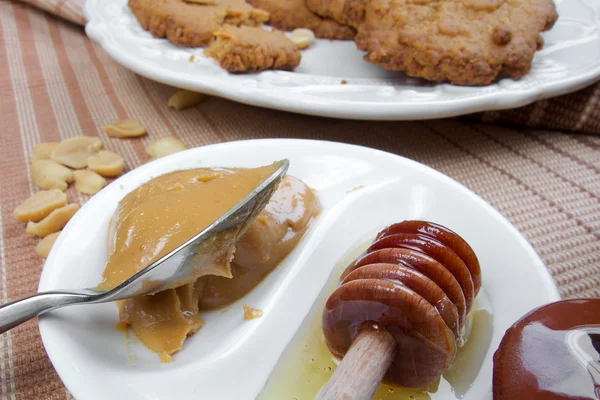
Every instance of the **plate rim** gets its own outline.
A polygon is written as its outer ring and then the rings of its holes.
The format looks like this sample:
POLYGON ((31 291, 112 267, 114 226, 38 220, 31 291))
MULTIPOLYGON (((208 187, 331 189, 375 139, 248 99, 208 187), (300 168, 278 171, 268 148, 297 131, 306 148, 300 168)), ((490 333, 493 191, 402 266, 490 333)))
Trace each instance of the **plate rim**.
MULTIPOLYGON (((478 195, 454 179, 433 168, 414 160, 392 153, 381 150, 358 145, 331 141, 304 139, 253 139, 251 140, 240 140, 203 146, 185 150, 186 153, 199 152, 226 152, 227 148, 240 146, 265 145, 292 146, 296 143, 300 143, 315 146, 332 146, 336 148, 342 147, 370 153, 376 156, 397 159, 433 175, 438 179, 444 180, 477 202, 503 224, 518 241, 522 248, 528 255, 532 262, 531 266, 541 278, 540 283, 548 295, 549 300, 547 304, 561 299, 560 293, 556 284, 545 264, 531 245, 512 223, 491 205, 478 195)), ((64 356, 64 352, 53 344, 51 338, 57 331, 46 324, 45 316, 41 315, 38 323, 42 342, 52 364, 67 389, 78 399, 85 400, 87 392, 81 391, 81 386, 72 384, 71 369, 67 370, 69 363, 69 358, 64 356), (62 376, 71 376, 71 380, 69 384, 64 380, 62 376)), ((120 190, 122 178, 134 171, 149 168, 151 164, 169 163, 170 159, 174 159, 175 154, 149 162, 133 169, 112 182, 102 190, 120 190)), ((53 272, 44 265, 38 287, 38 292, 43 290, 50 282, 53 272)), ((87 201, 81 208, 82 210, 91 202, 87 201)), ((54 270, 59 267, 56 262, 54 270)), ((69 224, 63 229, 69 229, 69 224)), ((128 191, 136 189, 132 187, 128 191)))
MULTIPOLYGON (((87 21, 85 28, 86 34, 101 46, 106 53, 120 65, 144 77, 167 85, 185 89, 199 91, 243 104, 308 115, 340 119, 393 121, 394 120, 421 120, 451 117, 486 111, 496 111, 521 107, 537 101, 577 91, 600 80, 600 61, 586 72, 573 76, 568 76, 542 85, 516 90, 505 88, 499 91, 462 99, 452 99, 441 102, 436 101, 407 103, 371 102, 344 102, 340 100, 324 99, 310 94, 296 93, 292 96, 286 96, 284 91, 269 91, 233 84, 227 84, 226 80, 203 76, 196 76, 193 80, 173 75, 165 80, 165 75, 170 70, 162 68, 150 67, 116 46, 103 35, 96 25, 94 8, 100 0, 85 0, 84 15, 87 21)), ((107 0, 113 4, 125 0, 107 0)), ((437 85, 448 85, 446 82, 437 85)))

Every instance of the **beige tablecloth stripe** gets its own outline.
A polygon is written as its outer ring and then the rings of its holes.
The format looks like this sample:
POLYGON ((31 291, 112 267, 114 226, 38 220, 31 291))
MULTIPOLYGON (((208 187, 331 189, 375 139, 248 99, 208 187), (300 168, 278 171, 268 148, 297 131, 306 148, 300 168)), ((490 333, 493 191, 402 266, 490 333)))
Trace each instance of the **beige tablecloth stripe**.
POLYGON ((21 0, 24 2, 39 8, 50 13, 58 16, 74 23, 82 25, 85 24, 85 18, 83 14, 83 8, 85 0, 21 0))
MULTIPOLYGON (((100 137, 108 148, 124 156, 129 170, 147 161, 144 149, 149 140, 168 135, 177 136, 191 147, 232 140, 281 137, 322 139, 358 144, 391 152, 422 162, 452 177, 483 197, 515 224, 541 256, 565 297, 600 296, 600 136, 576 133, 491 125, 460 119, 413 122, 390 122, 342 121, 310 117, 246 106, 217 98, 209 98, 198 107, 178 112, 168 108, 165 103, 175 89, 140 77, 117 65, 101 49, 86 38, 79 26, 62 21, 21 3, 0 0, 0 240, 0 303, 35 293, 44 262, 32 251, 37 240, 24 234, 24 225, 13 218, 12 213, 17 205, 36 190, 28 176, 28 161, 33 146, 41 141, 54 141, 82 134, 100 137), (102 131, 101 126, 121 118, 137 118, 148 128, 149 136, 141 139, 123 140, 108 138, 102 131)), ((32 321, 0 336, 0 399, 66 399, 68 394, 49 361, 41 343, 36 322, 32 321)), ((535 116, 518 117, 532 125, 546 120, 551 103, 541 107, 539 103, 531 107, 535 116)), ((579 104, 573 110, 589 109, 586 121, 595 120, 599 108, 579 104)), ((82 203, 87 199, 70 189, 69 200, 82 203)), ((596 86, 586 89, 591 93, 599 91, 596 86)))

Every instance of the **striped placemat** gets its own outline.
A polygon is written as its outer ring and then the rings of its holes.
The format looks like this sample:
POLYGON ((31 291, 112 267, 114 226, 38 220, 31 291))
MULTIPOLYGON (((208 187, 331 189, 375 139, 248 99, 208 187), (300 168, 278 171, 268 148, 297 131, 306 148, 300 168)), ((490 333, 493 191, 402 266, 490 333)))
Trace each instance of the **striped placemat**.
MULTIPOLYGON (((483 197, 515 224, 544 260, 564 297, 600 296, 600 136, 568 130, 600 133, 599 85, 565 96, 516 110, 478 116, 488 121, 511 123, 514 127, 480 123, 468 118, 419 122, 363 122, 322 119, 251 107, 216 98, 209 98, 197 107, 177 112, 167 107, 167 100, 175 89, 140 77, 120 67, 86 37, 81 27, 81 0, 31 0, 32 4, 58 14, 75 23, 68 22, 19 2, 0 0, 0 191, 0 303, 35 293, 43 263, 33 250, 37 240, 24 234, 24 226, 12 217, 13 208, 36 190, 29 177, 28 162, 33 145, 43 141, 55 141, 83 134, 100 137, 108 148, 124 156, 128 170, 149 160, 143 149, 151 139, 170 135, 178 137, 190 147, 232 140, 276 137, 323 139, 358 144, 388 151, 422 162, 452 177, 483 197), (106 137, 101 128, 115 119, 138 118, 149 130, 148 138, 131 140, 119 140, 106 137), (542 126, 560 128, 552 131, 541 129, 542 126)), ((43 349, 35 320, 0 336, 0 399, 63 399, 69 396, 43 349)), ((69 190, 69 200, 83 203, 86 197, 69 190)))

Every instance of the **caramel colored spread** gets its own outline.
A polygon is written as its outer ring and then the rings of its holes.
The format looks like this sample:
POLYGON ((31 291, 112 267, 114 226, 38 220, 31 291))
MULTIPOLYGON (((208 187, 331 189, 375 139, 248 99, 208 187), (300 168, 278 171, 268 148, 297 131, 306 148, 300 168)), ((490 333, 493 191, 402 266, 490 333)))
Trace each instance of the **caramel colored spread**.
POLYGON ((193 290, 193 283, 175 289, 171 289, 159 292, 153 295, 140 296, 120 302, 120 317, 121 323, 124 327, 129 326, 144 345, 159 355, 162 362, 171 362, 171 355, 181 348, 186 337, 194 333, 203 326, 204 322, 199 315, 197 304, 194 304, 193 299, 196 295, 193 290))
POLYGON ((287 176, 282 182, 268 204, 248 230, 236 244, 236 252, 232 264, 232 279, 215 276, 206 276, 200 279, 199 283, 204 283, 203 292, 199 305, 201 310, 209 310, 224 306, 237 300, 246 294, 266 277, 296 246, 310 225, 310 223, 320 210, 320 206, 317 197, 303 182, 293 177, 287 176))
MULTIPOLYGON (((182 244, 210 225, 246 196, 277 169, 279 164, 274 165, 231 173, 206 169, 196 169, 170 173, 153 179, 126 196, 120 203, 113 218, 109 232, 109 259, 103 274, 104 281, 98 286, 102 289, 112 289, 142 269, 182 244)), ((233 251, 233 242, 224 254, 214 254, 215 263, 204 263, 194 270, 198 276, 209 274, 231 277, 229 260, 233 251)))
POLYGON ((244 314, 244 319, 246 320, 250 320, 258 318, 260 318, 263 314, 262 310, 249 307, 246 303, 243 304, 244 314))
MULTIPOLYGON (((232 238, 230 245, 210 259, 203 258, 192 281, 173 289, 164 290, 154 294, 131 298, 119 302, 120 325, 131 329, 145 346, 159 355, 162 362, 171 362, 171 356, 181 348, 186 338, 199 330, 204 323, 199 313, 201 309, 215 308, 235 301, 251 290, 291 252, 320 210, 318 200, 311 190, 300 180, 289 176, 284 178, 268 204, 246 231, 232 238), (229 264, 233 256, 235 263, 229 264)), ((143 268, 183 243, 208 226, 253 190, 259 183, 276 170, 278 165, 254 169, 242 170, 225 170, 197 169, 173 172, 153 179, 126 196, 121 202, 113 217, 109 231, 109 258, 100 287, 106 289, 116 286, 143 268)))

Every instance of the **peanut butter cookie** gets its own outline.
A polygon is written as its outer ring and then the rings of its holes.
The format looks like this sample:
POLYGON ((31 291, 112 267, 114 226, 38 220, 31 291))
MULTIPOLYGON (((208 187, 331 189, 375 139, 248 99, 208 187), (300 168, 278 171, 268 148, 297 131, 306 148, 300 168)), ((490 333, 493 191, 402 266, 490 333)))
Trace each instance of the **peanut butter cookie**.
POLYGON ((348 20, 346 16, 344 11, 346 0, 306 0, 306 4, 309 9, 315 13, 322 17, 331 19, 337 22, 342 25, 348 25, 348 20))
POLYGON ((487 85, 499 77, 521 78, 529 72, 534 54, 544 45, 540 32, 551 29, 558 16, 553 0, 346 0, 344 9, 350 25, 357 27, 358 32, 355 40, 359 49, 368 52, 364 59, 390 70, 404 71, 407 75, 435 81, 446 81, 461 85, 487 85))
POLYGON ((268 21, 269 17, 268 12, 254 8, 243 0, 220 0, 218 4, 213 5, 187 2, 183 0, 129 0, 129 7, 143 28, 147 30, 155 37, 164 38, 175 44, 192 47, 206 45, 211 41, 214 32, 218 30, 222 24, 257 26, 268 21))
POLYGON ((313 31, 316 37, 329 39, 348 40, 352 39, 355 35, 355 31, 351 28, 340 24, 332 20, 318 16, 309 9, 306 4, 306 0, 248 0, 249 3, 258 8, 268 11, 271 15, 270 25, 275 28, 286 31, 291 31, 297 28, 307 28, 313 31))

